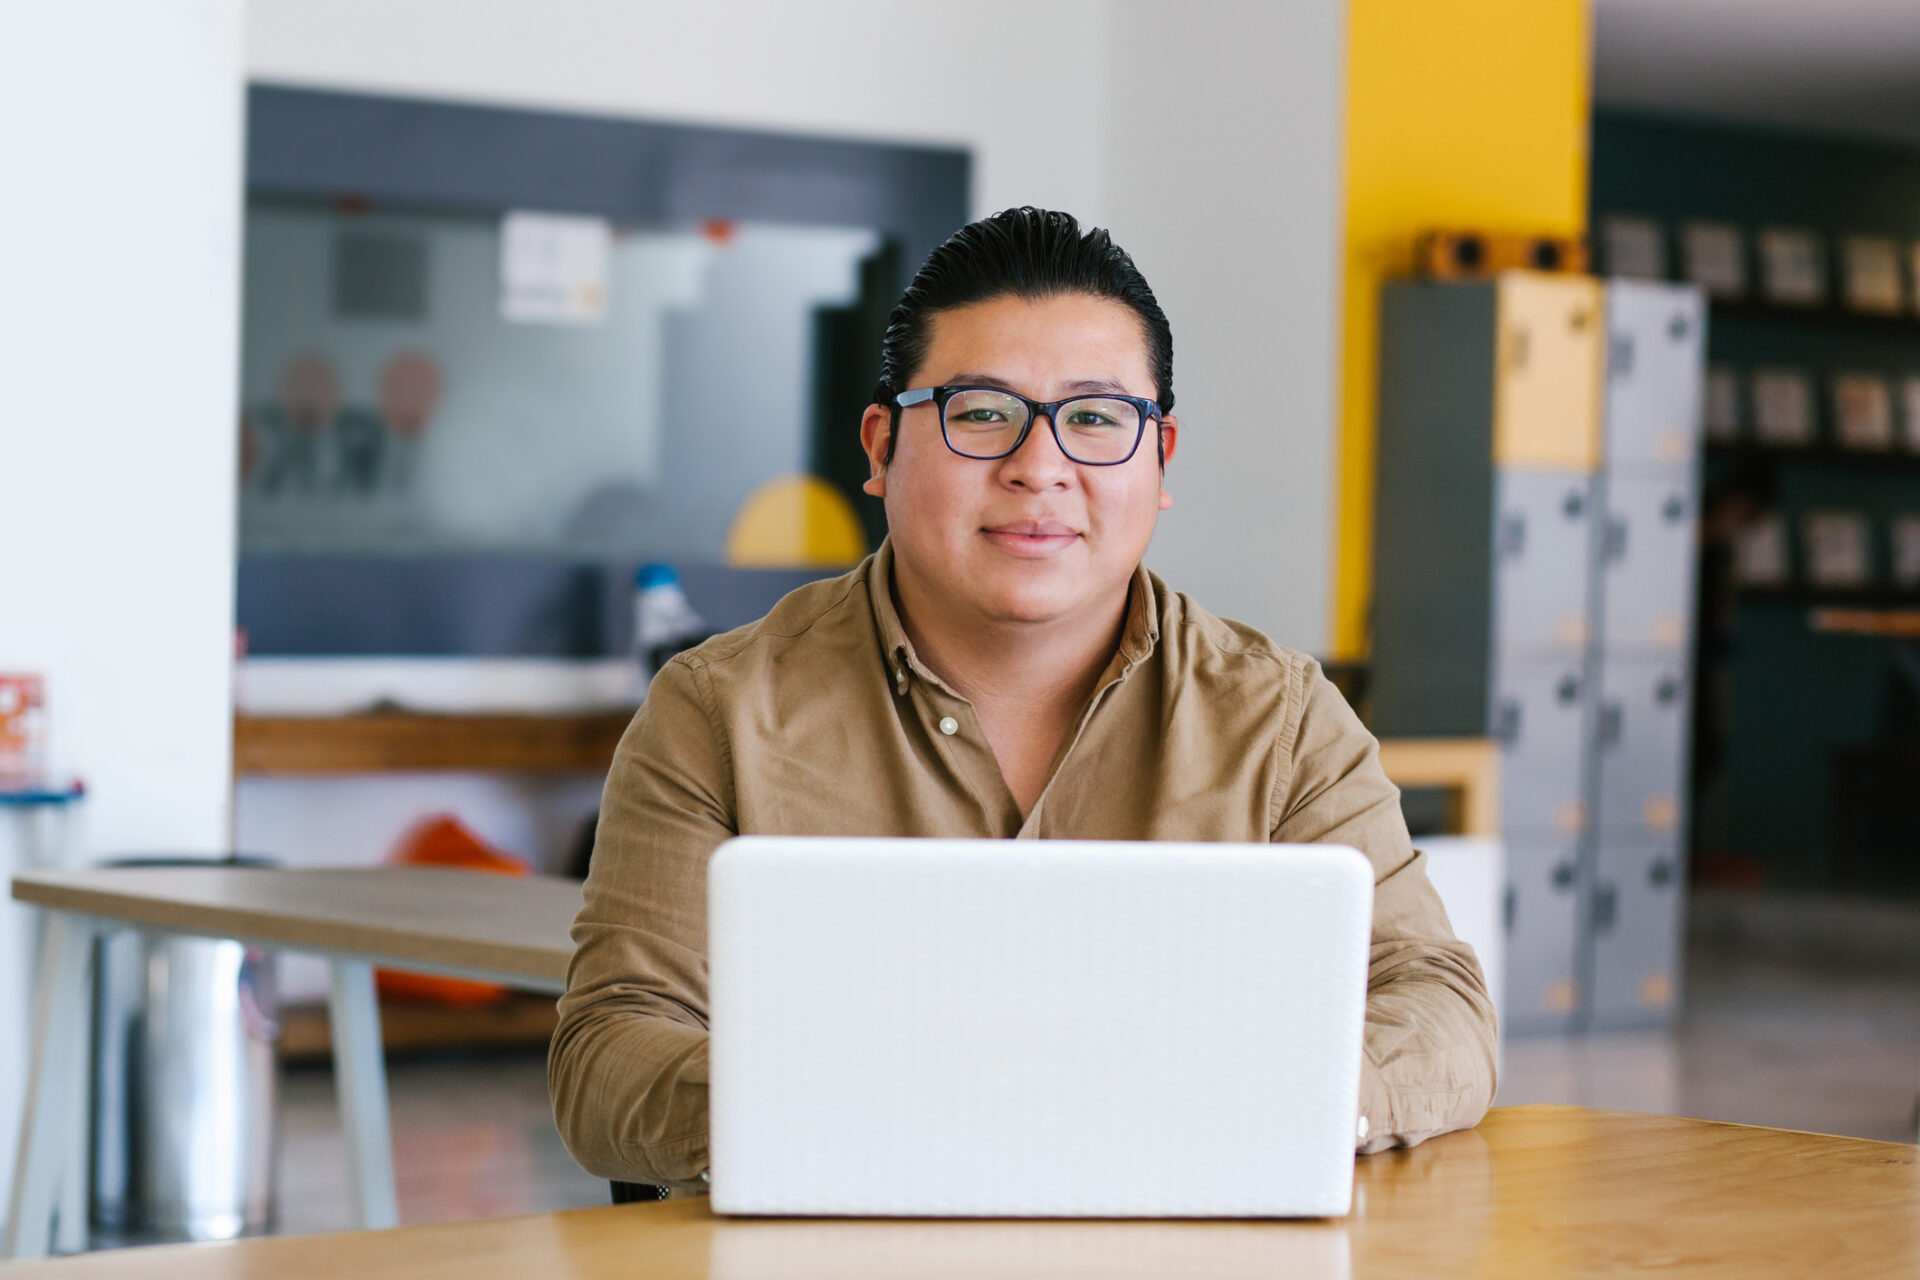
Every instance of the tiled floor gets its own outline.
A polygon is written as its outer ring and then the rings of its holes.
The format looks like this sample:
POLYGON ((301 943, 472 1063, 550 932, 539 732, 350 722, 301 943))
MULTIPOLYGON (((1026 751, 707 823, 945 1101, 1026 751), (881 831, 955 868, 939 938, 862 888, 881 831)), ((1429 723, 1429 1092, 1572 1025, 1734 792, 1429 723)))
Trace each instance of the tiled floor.
MULTIPOLYGON (((1514 1041, 1506 1049, 1499 1103, 1561 1102, 1672 1113, 1912 1142, 1916 1093, 1920 1091, 1920 984, 1909 972, 1891 981, 1877 971, 1787 964, 1697 947, 1690 958, 1687 1014, 1675 1034, 1514 1041)), ((412 1224, 607 1203, 607 1186, 576 1168, 557 1139, 548 1113, 543 1058, 533 1053, 397 1062, 390 1074, 401 1216, 412 1224)), ((345 1156, 335 1121, 330 1075, 322 1068, 290 1072, 284 1087, 280 1230, 296 1234, 348 1227, 345 1156)))

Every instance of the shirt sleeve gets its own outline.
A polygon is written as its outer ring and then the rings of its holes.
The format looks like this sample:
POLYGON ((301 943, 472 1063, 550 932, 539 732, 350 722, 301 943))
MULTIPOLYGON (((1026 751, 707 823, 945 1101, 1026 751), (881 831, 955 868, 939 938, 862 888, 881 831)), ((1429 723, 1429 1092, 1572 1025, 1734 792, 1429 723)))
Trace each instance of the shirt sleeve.
POLYGON ((611 1179, 697 1189, 708 1162, 708 1041, 705 889, 707 858, 736 828, 730 761, 701 669, 678 657, 659 671, 616 752, 605 787, 582 906, 571 933, 575 948, 549 1054, 549 1084, 556 1124, 569 1150, 588 1172, 611 1179))
POLYGON ((1347 844, 1359 850, 1374 864, 1375 890, 1361 1082, 1358 1150, 1364 1154, 1476 1124, 1490 1105, 1496 1086, 1496 1016, 1473 948, 1457 939, 1425 870, 1425 855, 1412 849, 1398 795, 1379 765, 1378 745, 1316 663, 1309 663, 1301 676, 1296 727, 1276 787, 1271 838, 1276 842, 1347 844))

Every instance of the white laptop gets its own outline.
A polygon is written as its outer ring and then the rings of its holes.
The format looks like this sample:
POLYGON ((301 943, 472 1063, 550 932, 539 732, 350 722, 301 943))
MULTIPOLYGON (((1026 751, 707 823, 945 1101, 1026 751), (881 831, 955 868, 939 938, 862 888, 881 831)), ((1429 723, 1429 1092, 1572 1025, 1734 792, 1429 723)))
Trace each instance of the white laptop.
POLYGON ((869 1216, 1310 1217, 1343 1215, 1350 1209, 1372 902, 1371 864, 1346 846, 751 837, 727 841, 710 861, 711 1198, 718 1213, 869 1216))

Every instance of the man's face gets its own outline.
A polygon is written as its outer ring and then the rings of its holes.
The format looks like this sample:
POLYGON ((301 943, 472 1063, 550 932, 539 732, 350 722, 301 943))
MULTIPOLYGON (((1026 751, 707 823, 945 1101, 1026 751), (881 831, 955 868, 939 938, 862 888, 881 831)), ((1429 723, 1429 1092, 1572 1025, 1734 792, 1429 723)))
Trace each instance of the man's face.
MULTIPOLYGON (((873 472, 866 491, 884 497, 899 575, 909 577, 948 610, 986 622, 1042 623, 1110 612, 1147 548, 1160 510, 1169 507, 1151 422, 1134 455, 1122 465, 1094 466, 1076 463, 1062 453, 1045 419, 1037 419, 1015 454, 992 462, 960 457, 945 446, 937 406, 930 402, 901 410, 893 461, 886 466, 888 411, 879 405, 869 407, 861 431, 873 472)), ((932 315, 928 355, 908 386, 1000 385, 1042 403, 1084 393, 1155 397, 1145 336, 1138 315, 1121 303, 1076 292, 1033 301, 1007 295, 932 315)), ((1173 458, 1179 426, 1170 416, 1159 427, 1166 458, 1173 458)))

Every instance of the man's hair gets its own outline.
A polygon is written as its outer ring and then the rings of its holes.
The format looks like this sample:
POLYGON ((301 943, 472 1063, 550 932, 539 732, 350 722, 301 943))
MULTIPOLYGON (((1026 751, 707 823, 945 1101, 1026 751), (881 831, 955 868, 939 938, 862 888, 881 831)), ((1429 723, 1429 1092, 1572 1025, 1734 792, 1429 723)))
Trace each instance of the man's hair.
POLYGON ((881 368, 873 402, 890 408, 891 425, 885 461, 890 464, 897 441, 900 411, 894 400, 924 361, 930 342, 932 317, 940 312, 1007 295, 1030 301, 1076 293, 1111 299, 1129 307, 1139 317, 1147 344, 1148 366, 1156 384, 1154 398, 1164 413, 1173 410, 1172 340, 1169 322, 1132 258, 1099 227, 1084 232, 1071 214, 1026 206, 1004 211, 966 225, 931 252, 891 313, 883 340, 881 368))

